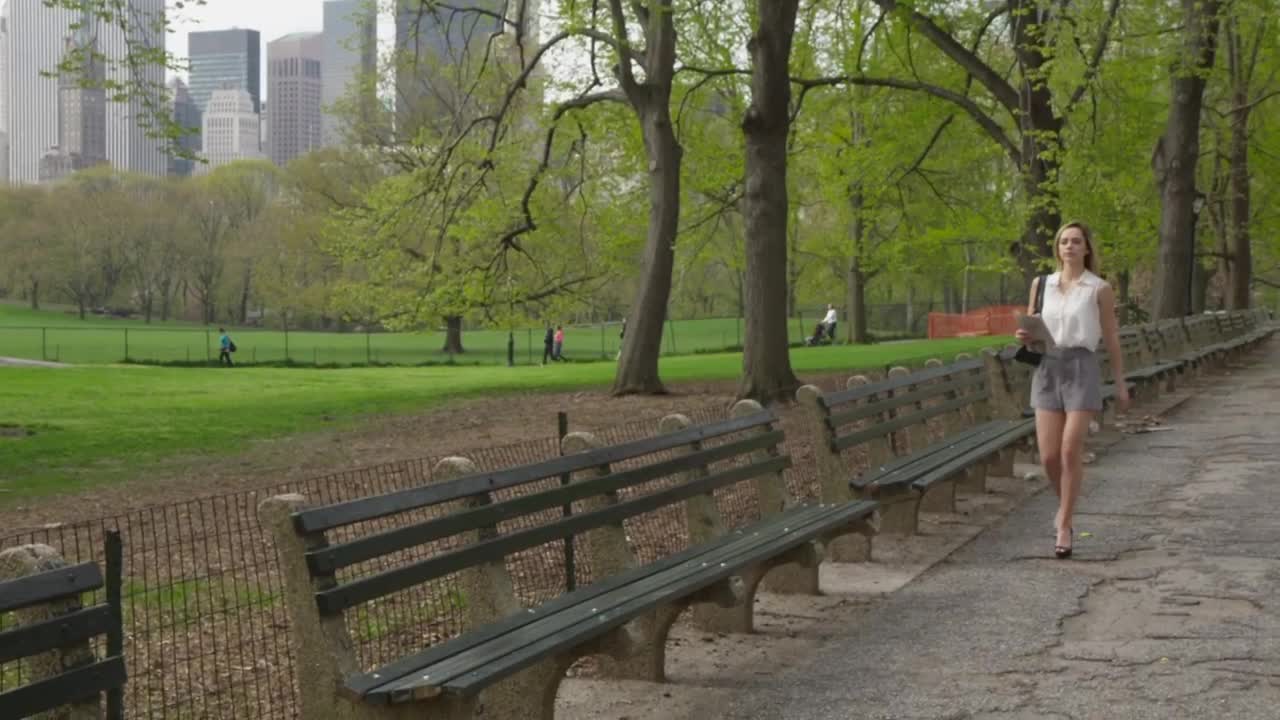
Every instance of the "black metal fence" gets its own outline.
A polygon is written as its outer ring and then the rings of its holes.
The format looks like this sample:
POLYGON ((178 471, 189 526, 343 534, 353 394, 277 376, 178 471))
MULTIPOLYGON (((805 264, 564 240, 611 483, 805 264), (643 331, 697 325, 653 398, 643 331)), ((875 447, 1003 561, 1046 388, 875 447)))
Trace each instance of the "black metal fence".
MULTIPOLYGON (((257 504, 275 494, 300 493, 312 504, 325 504, 430 483, 439 456, 391 463, 253 490, 205 497, 74 524, 57 525, 0 537, 0 549, 33 543, 49 544, 71 562, 101 561, 104 532, 117 530, 124 540, 124 623, 126 658, 130 673, 125 702, 129 718, 295 718, 297 701, 289 627, 274 545, 257 518, 257 504)), ((361 664, 371 667, 412 648, 461 633, 464 603, 453 578, 444 578, 437 584, 346 617, 361 664)), ((571 582, 589 583, 593 574, 583 552, 572 553, 572 582, 566 564, 567 547, 560 543, 511 556, 507 562, 522 602, 533 604, 562 593, 571 582)), ((642 561, 665 555, 688 537, 681 512, 670 508, 627 521, 626 529, 642 561)), ((512 445, 459 452, 484 471, 551 459, 559 453, 558 436, 550 432, 546 438, 512 445)), ((651 436, 658 431, 658 416, 593 430, 601 442, 609 444, 651 436)), ((717 491, 717 500, 728 522, 734 526, 755 516, 754 495, 728 488, 717 491)), ((792 452, 797 461, 785 480, 795 495, 814 495, 814 467, 807 458, 792 452)), ((17 663, 0 664, 0 690, 26 682, 17 663)), ((695 424, 726 418, 726 407, 702 407, 686 413, 695 424)), ((13 620, 0 615, 0 626, 13 620)))

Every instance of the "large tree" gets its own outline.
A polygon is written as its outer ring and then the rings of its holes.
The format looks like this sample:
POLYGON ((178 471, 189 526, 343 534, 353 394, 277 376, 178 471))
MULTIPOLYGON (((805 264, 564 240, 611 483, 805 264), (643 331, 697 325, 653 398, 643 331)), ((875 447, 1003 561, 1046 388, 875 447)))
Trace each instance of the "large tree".
POLYGON ((1034 274, 1037 262, 1051 255, 1050 241, 1062 219, 1059 197, 1059 169, 1066 150, 1064 128, 1075 107, 1085 97, 1106 54, 1120 0, 1085 2, 1044 3, 1037 0, 1009 0, 978 12, 970 6, 945 6, 932 13, 925 5, 894 0, 873 0, 890 18, 906 24, 929 41, 964 73, 963 88, 918 77, 876 77, 864 75, 822 79, 816 82, 882 86, 925 93, 955 105, 982 129, 985 135, 1001 149, 1020 173, 1025 214, 1022 236, 1012 249, 1026 275, 1034 274), (1089 24, 1096 29, 1091 46, 1086 47, 1081 28, 1089 24), (988 35, 992 27, 1001 27, 1008 35, 1006 43, 988 35), (986 92, 982 97, 971 97, 968 90, 974 81, 986 92))
POLYGON ((791 398, 800 384, 791 368, 787 328, 787 234, 788 220, 787 151, 791 117, 791 91, 790 60, 799 0, 757 0, 755 7, 756 25, 748 47, 752 62, 751 102, 742 121, 746 149, 745 172, 746 255, 745 299, 744 370, 738 395, 768 402, 791 398))
POLYGON ((1196 186, 1204 92, 1209 72, 1214 65, 1221 8, 1220 0, 1182 0, 1182 16, 1181 51, 1176 55, 1170 71, 1170 108, 1165 130, 1156 145, 1151 161, 1161 195, 1161 211, 1159 251, 1152 301, 1152 315, 1157 318, 1181 317, 1192 312, 1193 266, 1195 262, 1195 206, 1201 193, 1196 186))

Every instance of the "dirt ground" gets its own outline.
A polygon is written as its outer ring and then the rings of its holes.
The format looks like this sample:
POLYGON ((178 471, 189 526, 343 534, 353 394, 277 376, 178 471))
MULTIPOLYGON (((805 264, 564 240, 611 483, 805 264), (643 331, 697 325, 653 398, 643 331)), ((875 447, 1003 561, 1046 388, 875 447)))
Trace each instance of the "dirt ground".
MULTIPOLYGON (((276 485, 379 464, 435 456, 555 437, 559 410, 568 413, 571 430, 589 430, 652 418, 655 422, 665 414, 713 408, 726 409, 734 403, 735 381, 671 384, 667 395, 611 397, 605 388, 559 393, 517 394, 455 402, 418 413, 372 417, 351 429, 310 432, 252 443, 236 454, 216 458, 205 455, 175 457, 155 466, 136 479, 62 495, 32 499, 0 508, 0 529, 16 533, 54 524, 63 524, 126 513, 146 507, 276 485)), ((805 376, 804 381, 830 388, 844 381, 848 373, 805 376)), ((787 414, 798 411, 795 407, 779 409, 787 414)))

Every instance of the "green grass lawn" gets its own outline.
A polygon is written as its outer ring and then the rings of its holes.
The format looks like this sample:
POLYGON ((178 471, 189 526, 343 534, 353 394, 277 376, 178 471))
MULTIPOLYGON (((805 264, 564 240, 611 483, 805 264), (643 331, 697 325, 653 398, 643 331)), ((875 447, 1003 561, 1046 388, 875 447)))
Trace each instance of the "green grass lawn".
MULTIPOLYGON (((616 364, 609 362, 555 364, 547 367, 445 367, 314 369, 292 368, 178 368, 135 366, 83 366, 64 369, 0 368, 0 490, 0 505, 35 495, 64 492, 134 477, 175 456, 202 455, 211 463, 255 440, 350 426, 369 416, 422 410, 453 399, 489 394, 541 392, 605 386, 612 381, 616 364), (35 432, 25 436, 12 431, 16 426, 35 432)), ((914 341, 879 345, 798 348, 791 352, 798 373, 880 367, 889 364, 918 364, 930 357, 946 357, 1004 341, 995 337, 935 341, 914 341)), ((661 369, 665 381, 732 379, 741 375, 741 355, 725 353, 665 358, 661 369)), ((448 449, 424 447, 423 455, 448 449)))
MULTIPOLYGON (((174 321, 149 325, 140 320, 88 316, 83 321, 71 310, 34 310, 0 302, 0 356, 54 360, 80 364, 118 363, 128 358, 139 362, 195 363, 216 361, 218 349, 217 327, 174 321)), ((466 352, 453 358, 443 352, 444 332, 388 333, 285 332, 274 330, 229 327, 238 349, 235 359, 242 364, 291 362, 323 365, 444 363, 506 365, 508 332, 501 330, 464 330, 463 342, 466 352)), ((724 350, 741 344, 741 320, 734 318, 671 321, 663 337, 662 354, 675 355, 724 350)), ((620 343, 618 323, 567 326, 565 354, 572 359, 589 360, 615 357, 620 343)), ((542 329, 522 328, 515 331, 515 359, 518 364, 537 364, 542 356, 542 329)), ((790 341, 799 343, 812 329, 817 317, 789 322, 790 341)))

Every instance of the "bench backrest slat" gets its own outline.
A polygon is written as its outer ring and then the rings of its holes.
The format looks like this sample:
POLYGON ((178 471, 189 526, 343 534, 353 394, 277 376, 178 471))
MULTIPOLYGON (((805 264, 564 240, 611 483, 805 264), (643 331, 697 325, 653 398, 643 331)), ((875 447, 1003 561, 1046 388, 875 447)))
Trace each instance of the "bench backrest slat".
POLYGON ((47 679, 23 685, 0 694, 0 708, 4 713, 4 717, 22 718, 73 703, 99 693, 121 687, 126 681, 125 663, 122 657, 116 656, 76 668, 47 679))
POLYGON ((0 613, 24 608, 98 589, 104 584, 101 571, 97 564, 90 562, 6 581, 0 583, 0 613))
POLYGON ((922 370, 903 377, 887 379, 832 393, 824 393, 819 400, 824 407, 830 410, 842 405, 874 396, 881 397, 888 391, 898 390, 909 385, 916 385, 954 374, 975 370, 982 370, 985 364, 979 359, 963 361, 940 367, 922 370))
POLYGON ((410 489, 311 509, 297 513, 294 517, 295 529, 301 534, 309 534, 501 490, 678 447, 695 441, 711 439, 774 422, 777 418, 770 410, 753 415, 689 428, 684 430, 501 471, 480 473, 440 484, 410 489))
POLYGON ((942 376, 947 381, 882 398, 876 397, 874 401, 851 409, 832 413, 828 421, 830 427, 835 428, 894 409, 915 403, 921 400, 941 396, 949 392, 954 392, 976 387, 981 389, 978 393, 967 395, 976 402, 980 397, 984 397, 987 381, 985 374, 966 374, 952 373, 955 377, 942 376))
POLYGON ((899 416, 887 421, 876 424, 868 428, 846 435, 833 437, 831 443, 833 451, 841 451, 871 439, 881 437, 916 424, 946 412, 957 410, 976 402, 972 395, 932 405, 921 411, 899 416))
POLYGON ((306 555, 312 574, 326 574, 360 562, 476 529, 495 526, 501 522, 634 486, 649 481, 777 445, 784 440, 783 431, 772 431, 737 440, 640 467, 611 474, 461 511, 404 527, 372 534, 347 542, 315 549, 306 555))
POLYGON ((19 627, 0 632, 0 663, 33 656, 56 649, 63 648, 108 633, 114 621, 112 609, 105 604, 82 609, 33 624, 19 627))
POLYGON ((531 528, 487 539, 475 544, 352 581, 314 594, 321 614, 333 615, 351 607, 482 563, 496 561, 519 551, 624 520, 645 513, 767 473, 781 472, 790 466, 790 458, 785 455, 767 460, 707 475, 692 481, 592 511, 567 517, 553 524, 531 528))

